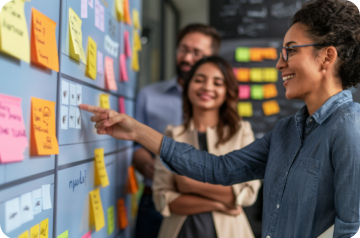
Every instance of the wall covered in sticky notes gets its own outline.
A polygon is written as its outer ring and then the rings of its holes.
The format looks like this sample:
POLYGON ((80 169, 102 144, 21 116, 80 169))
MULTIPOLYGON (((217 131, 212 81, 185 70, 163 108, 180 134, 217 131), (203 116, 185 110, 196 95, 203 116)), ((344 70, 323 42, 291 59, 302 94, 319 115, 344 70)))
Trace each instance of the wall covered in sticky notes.
MULTIPOLYGON (((90 120, 91 114, 80 110, 77 106, 83 103, 106 107, 134 117, 136 74, 140 69, 138 55, 141 50, 141 1, 95 0, 35 0, 29 1, 15 0, 7 4, 0 15, 0 70, 1 74, 0 87, 0 225, 4 233, 10 237, 119 237, 131 237, 131 230, 126 227, 120 228, 118 220, 123 214, 118 213, 117 205, 119 199, 123 199, 125 206, 131 208, 131 195, 128 191, 128 169, 131 164, 134 143, 127 141, 119 141, 107 136, 98 136, 90 120), (97 191, 97 199, 95 203, 102 202, 101 219, 91 219, 91 191, 97 191), (118 8, 122 3, 124 7, 124 19, 118 19, 118 8), (100 159, 95 161, 96 150, 101 152, 100 159)), ((129 226, 134 221, 129 214, 129 226)))

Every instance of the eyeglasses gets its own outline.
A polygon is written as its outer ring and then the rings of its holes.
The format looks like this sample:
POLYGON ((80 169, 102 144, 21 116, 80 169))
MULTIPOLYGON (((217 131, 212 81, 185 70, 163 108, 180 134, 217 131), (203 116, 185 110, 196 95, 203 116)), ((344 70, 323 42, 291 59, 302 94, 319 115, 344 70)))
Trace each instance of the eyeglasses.
POLYGON ((284 47, 282 49, 281 55, 284 62, 287 62, 288 60, 289 50, 293 49, 291 48, 303 47, 310 46, 321 45, 319 44, 308 44, 304 45, 298 45, 294 46, 284 47))
POLYGON ((194 60, 198 60, 203 58, 205 56, 202 52, 198 51, 193 51, 183 48, 178 48, 176 52, 182 56, 184 56, 189 53, 191 54, 194 60))

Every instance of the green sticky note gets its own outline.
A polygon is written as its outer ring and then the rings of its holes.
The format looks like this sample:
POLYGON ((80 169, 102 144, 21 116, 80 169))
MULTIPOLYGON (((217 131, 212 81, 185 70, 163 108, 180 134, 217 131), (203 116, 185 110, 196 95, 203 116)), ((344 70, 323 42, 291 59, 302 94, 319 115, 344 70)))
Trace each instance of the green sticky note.
POLYGON ((250 71, 250 81, 253 82, 262 82, 263 80, 263 72, 262 68, 251 68, 250 71))
POLYGON ((69 238, 68 231, 67 229, 66 231, 61 234, 56 237, 58 238, 69 238))
POLYGON ((261 85, 252 85, 251 88, 251 98, 255 100, 262 100, 264 98, 263 93, 263 86, 261 85))
POLYGON ((246 47, 237 47, 235 51, 235 60, 238 62, 249 62, 250 60, 250 49, 246 47))
POLYGON ((115 217, 114 212, 114 208, 115 207, 111 206, 107 209, 108 226, 108 235, 111 235, 113 233, 115 226, 114 215, 115 217))

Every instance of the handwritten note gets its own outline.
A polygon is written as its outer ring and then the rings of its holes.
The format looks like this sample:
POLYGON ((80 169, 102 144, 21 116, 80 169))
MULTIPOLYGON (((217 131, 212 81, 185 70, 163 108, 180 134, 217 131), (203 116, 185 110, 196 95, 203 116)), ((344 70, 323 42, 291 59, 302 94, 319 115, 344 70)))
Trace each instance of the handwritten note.
POLYGON ((55 102, 45 100, 32 97, 31 100, 31 140, 30 155, 43 155, 58 154, 59 152, 58 142, 56 137, 55 116, 55 102))
POLYGON ((118 225, 120 228, 121 229, 125 229, 128 225, 127 210, 126 212, 125 202, 123 198, 122 198, 117 201, 118 214, 118 225))
POLYGON ((125 54, 127 57, 131 57, 131 47, 129 37, 129 33, 128 31, 124 31, 124 48, 125 54))
POLYGON ((22 195, 21 194, 20 200, 21 208, 20 206, 21 212, 21 219, 22 223, 25 223, 29 221, 33 220, 34 216, 33 215, 32 198, 32 193, 30 192, 22 195))
POLYGON ((97 45, 94 40, 90 37, 88 37, 87 55, 87 59, 86 74, 88 76, 94 80, 96 79, 97 73, 97 60, 96 62, 97 56, 97 45))
POLYGON ((103 33, 105 29, 105 13, 104 6, 100 4, 99 7, 99 11, 100 13, 99 17, 100 23, 100 28, 99 28, 103 33))
POLYGON ((124 12, 124 0, 116 0, 116 11, 117 19, 120 21, 125 21, 124 12))
POLYGON ((19 238, 29 238, 29 231, 28 230, 22 233, 22 234, 17 237, 19 238))
POLYGON ((261 85, 252 85, 251 88, 251 98, 255 100, 262 100, 264 98, 263 93, 263 86, 261 85))
POLYGON ((246 47, 237 47, 235 51, 235 60, 238 62, 249 62, 250 60, 250 49, 246 47))
POLYGON ((91 238, 91 231, 88 232, 81 237, 82 238, 91 238))
POLYGON ((49 68, 59 73, 59 67, 57 46, 56 41, 56 25, 58 24, 34 8, 32 8, 32 19, 31 42, 31 62, 40 66, 49 68))
POLYGON ((126 113, 125 102, 125 101, 124 97, 119 97, 119 112, 122 113, 126 113))
POLYGON ((69 112, 69 128, 76 128, 76 108, 71 106, 70 105, 69 112))
POLYGON ((88 4, 92 9, 93 7, 93 0, 88 0, 88 4))
POLYGON ((77 105, 83 104, 82 103, 82 86, 79 84, 77 84, 76 87, 77 94, 76 95, 76 99, 77 105))
POLYGON ((46 184, 48 185, 42 185, 42 192, 43 206, 43 210, 47 210, 52 208, 51 196, 50 191, 50 184, 46 184))
POLYGON ((251 68, 250 71, 250 78, 251 82, 262 82, 263 80, 262 68, 251 68))
POLYGON ((104 74, 103 61, 104 60, 103 57, 103 53, 100 51, 98 51, 97 54, 97 69, 99 74, 102 75, 104 74))
POLYGON ((48 218, 46 219, 42 221, 41 220, 40 227, 40 238, 48 238, 48 221, 49 219, 48 218))
POLYGON ((37 189, 32 191, 32 199, 33 215, 39 214, 42 210, 42 195, 41 188, 37 189))
POLYGON ((5 203, 5 229, 7 233, 9 233, 22 225, 21 220, 20 213, 21 215, 20 206, 20 200, 18 196, 17 198, 15 198, 6 202, 5 203))
POLYGON ((30 238, 39 238, 40 235, 39 230, 40 227, 39 224, 34 225, 36 226, 31 227, 30 232, 30 238))
POLYGON ((263 77, 265 82, 272 82, 274 83, 278 81, 278 70, 275 68, 263 68, 263 77))
POLYGON ((76 99, 77 89, 76 84, 70 83, 70 96, 69 94, 70 100, 70 105, 76 106, 77 105, 76 101, 77 103, 76 99))
POLYGON ((107 52, 112 56, 116 58, 118 55, 118 50, 119 44, 111 39, 110 36, 106 35, 104 41, 104 47, 107 52))
POLYGON ((129 0, 124 0, 124 14, 125 22, 130 25, 131 25, 131 19, 129 7, 129 0))
POLYGON ((251 102, 239 102, 238 105, 238 112, 241 117, 252 117, 253 115, 253 107, 251 102))
POLYGON ((128 169, 128 193, 132 194, 136 194, 138 191, 138 185, 136 177, 133 166, 129 166, 128 169))
POLYGON ((141 51, 142 49, 142 45, 140 37, 137 30, 134 30, 133 33, 134 44, 135 48, 137 51, 141 51))
POLYGON ((133 9, 132 11, 133 21, 134 27, 137 29, 141 29, 140 20, 139 13, 137 9, 133 9))
POLYGON ((107 212, 107 217, 108 225, 107 225, 108 227, 107 234, 110 235, 113 233, 115 226, 115 219, 114 208, 115 207, 112 206, 108 207, 107 212))
POLYGON ((104 148, 99 148, 94 150, 95 158, 95 184, 100 185, 103 187, 107 187, 109 184, 109 182, 106 167, 104 160, 104 148))
POLYGON ((95 25, 96 28, 100 29, 100 8, 101 4, 99 0, 95 0, 95 25))
POLYGON ((278 96, 278 92, 275 84, 268 84, 263 86, 264 97, 265 99, 274 98, 278 96))
POLYGON ((255 61, 259 62, 263 61, 263 49, 261 48, 250 48, 250 61, 255 61))
POLYGON ((263 111, 266 116, 270 116, 276 114, 278 114, 280 112, 280 108, 277 101, 275 100, 269 100, 271 101, 264 102, 262 105, 263 111))
POLYGON ((123 54, 121 54, 120 57, 120 70, 121 80, 123 81, 127 81, 129 80, 127 71, 126 60, 126 56, 123 54))
POLYGON ((81 0, 81 18, 87 18, 88 16, 88 7, 87 0, 81 0))
POLYGON ((69 18, 70 38, 69 36, 70 42, 70 57, 77 61, 81 60, 85 65, 86 63, 86 59, 84 51, 82 44, 82 31, 81 29, 82 21, 78 16, 75 11, 71 8, 69 8, 69 18))
POLYGON ((114 70, 114 66, 113 59, 109 57, 106 56, 105 59, 105 76, 107 89, 112 90, 117 90, 117 85, 115 79, 114 70))
POLYGON ((69 93, 70 95, 69 87, 69 83, 63 80, 61 82, 61 103, 67 105, 69 104, 69 93))
POLYGON ((250 97, 250 86, 248 85, 239 85, 239 99, 249 99, 250 97))
POLYGON ((68 230, 65 231, 56 237, 59 238, 69 238, 68 230))
POLYGON ((238 68, 237 71, 236 77, 239 82, 250 82, 250 69, 248 68, 238 68))
POLYGON ((76 119, 75 124, 75 128, 77 129, 81 129, 81 112, 79 108, 77 106, 75 109, 75 117, 76 119))
POLYGON ((95 189, 89 193, 90 197, 90 221, 91 225, 95 225, 95 229, 96 231, 97 232, 105 226, 105 221, 102 203, 100 195, 100 191, 99 189, 95 189))
POLYGON ((24 1, 20 0, 13 0, 15 1, 10 1, 3 6, 0 13, 0 51, 19 59, 24 61, 28 63, 30 62, 30 46, 26 19, 24 11, 24 1))
POLYGON ((25 158, 23 154, 25 149, 28 145, 22 111, 21 104, 22 99, 6 95, 0 94, 0 154, 0 162, 5 163, 21 161, 25 158))

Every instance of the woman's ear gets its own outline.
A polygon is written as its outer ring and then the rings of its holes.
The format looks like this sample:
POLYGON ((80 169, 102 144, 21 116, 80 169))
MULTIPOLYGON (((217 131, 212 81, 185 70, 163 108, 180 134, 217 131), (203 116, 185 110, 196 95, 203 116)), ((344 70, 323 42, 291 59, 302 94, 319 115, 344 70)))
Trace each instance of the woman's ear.
POLYGON ((334 46, 330 46, 326 48, 323 54, 322 64, 323 70, 327 70, 332 67, 335 63, 338 55, 337 52, 336 48, 334 46))

